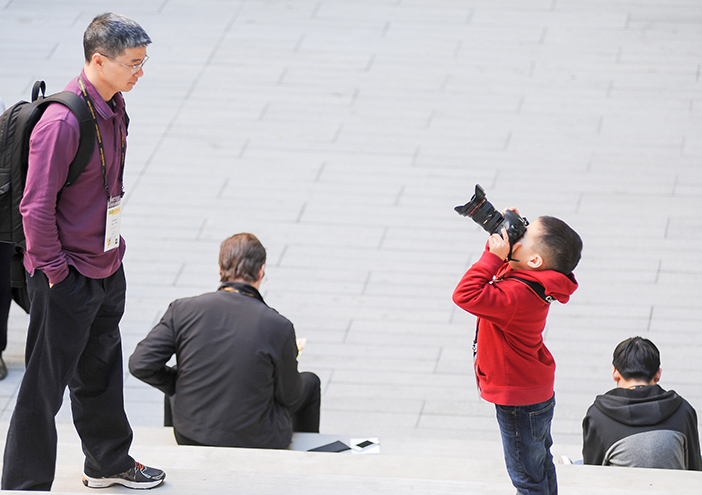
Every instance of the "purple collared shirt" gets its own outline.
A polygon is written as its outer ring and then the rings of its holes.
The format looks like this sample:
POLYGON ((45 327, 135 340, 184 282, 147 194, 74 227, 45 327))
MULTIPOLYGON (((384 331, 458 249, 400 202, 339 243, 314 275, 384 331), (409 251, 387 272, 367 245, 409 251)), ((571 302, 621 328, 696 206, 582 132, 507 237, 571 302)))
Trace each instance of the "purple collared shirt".
MULTIPOLYGON (((65 188, 57 206, 57 195, 67 179, 70 163, 76 155, 79 139, 79 125, 77 119, 68 108, 60 104, 51 104, 33 130, 30 141, 29 164, 24 196, 20 205, 27 245, 24 263, 30 275, 38 268, 47 275, 50 283, 56 284, 68 275, 68 265, 72 265, 84 276, 97 279, 111 276, 120 266, 126 246, 122 238, 118 248, 104 253, 105 232, 108 200, 97 143, 90 162, 75 183, 65 188)), ((120 173, 121 131, 126 133, 124 121, 124 100, 119 92, 112 98, 113 106, 105 102, 83 72, 82 76, 89 94, 96 108, 98 123, 104 144, 108 184, 111 196, 119 196, 121 192, 120 173)), ((80 94, 80 88, 76 78, 66 86, 65 90, 80 94)))

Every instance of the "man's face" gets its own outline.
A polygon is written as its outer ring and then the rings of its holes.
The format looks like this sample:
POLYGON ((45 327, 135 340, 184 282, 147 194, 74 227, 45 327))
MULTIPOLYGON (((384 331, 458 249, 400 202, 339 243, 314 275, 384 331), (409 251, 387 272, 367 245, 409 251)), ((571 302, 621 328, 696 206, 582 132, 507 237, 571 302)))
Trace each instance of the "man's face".
POLYGON ((106 55, 101 55, 103 62, 101 66, 103 79, 104 83, 110 87, 115 92, 128 92, 135 86, 138 80, 144 73, 141 66, 136 72, 132 73, 132 67, 143 63, 147 57, 146 52, 146 47, 129 48, 125 49, 122 54, 114 58, 107 57, 106 55))

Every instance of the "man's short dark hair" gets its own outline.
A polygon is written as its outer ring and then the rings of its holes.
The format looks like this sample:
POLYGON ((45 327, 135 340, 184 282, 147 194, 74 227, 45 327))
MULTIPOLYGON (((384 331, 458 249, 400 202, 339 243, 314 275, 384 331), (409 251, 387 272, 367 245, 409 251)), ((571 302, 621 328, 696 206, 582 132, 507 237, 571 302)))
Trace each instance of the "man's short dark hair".
POLYGON ((115 58, 121 55, 125 49, 143 47, 151 43, 151 39, 140 25, 134 21, 120 14, 110 12, 96 16, 84 33, 83 39, 84 53, 86 62, 90 61, 93 55, 97 52, 109 57, 115 58))
POLYGON ((539 219, 543 228, 542 234, 537 242, 540 253, 544 258, 546 268, 554 270, 569 276, 577 265, 581 257, 582 245, 582 241, 579 235, 563 221, 557 218, 548 216, 542 216, 539 219))
POLYGON ((252 283, 257 281, 260 268, 266 263, 266 251, 260 242, 253 234, 245 233, 241 233, 232 236, 222 242, 220 247, 219 264, 221 275, 221 281, 224 282, 239 279, 252 283))
POLYGON ((614 367, 625 380, 638 379, 651 382, 660 368, 660 354, 658 348, 649 340, 638 336, 622 341, 614 350, 612 363, 614 367))

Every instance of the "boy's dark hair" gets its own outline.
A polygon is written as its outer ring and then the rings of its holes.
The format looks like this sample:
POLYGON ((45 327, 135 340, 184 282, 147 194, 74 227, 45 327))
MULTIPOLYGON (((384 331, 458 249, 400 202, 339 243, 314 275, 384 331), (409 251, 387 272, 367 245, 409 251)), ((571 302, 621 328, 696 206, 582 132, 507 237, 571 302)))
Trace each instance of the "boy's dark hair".
POLYGON ((222 242, 220 247, 219 264, 221 275, 221 282, 225 282, 238 279, 253 283, 257 281, 260 268, 266 261, 266 253, 265 249, 260 242, 253 234, 245 233, 241 233, 230 237, 222 242))
POLYGON ((660 368, 660 354, 658 348, 649 340, 638 336, 622 341, 614 350, 612 363, 614 367, 625 380, 636 379, 641 379, 647 382, 651 382, 660 368))
POLYGON ((582 241, 579 235, 563 221, 557 218, 548 216, 542 216, 539 219, 543 228, 542 234, 537 242, 540 253, 544 259, 545 267, 557 271, 566 275, 570 275, 577 265, 581 257, 582 241))
POLYGON ((119 56, 128 48, 137 48, 151 44, 151 39, 141 26, 134 21, 120 14, 110 12, 96 16, 86 30, 83 37, 84 53, 86 62, 90 62, 93 54, 97 52, 109 57, 115 58, 119 56))

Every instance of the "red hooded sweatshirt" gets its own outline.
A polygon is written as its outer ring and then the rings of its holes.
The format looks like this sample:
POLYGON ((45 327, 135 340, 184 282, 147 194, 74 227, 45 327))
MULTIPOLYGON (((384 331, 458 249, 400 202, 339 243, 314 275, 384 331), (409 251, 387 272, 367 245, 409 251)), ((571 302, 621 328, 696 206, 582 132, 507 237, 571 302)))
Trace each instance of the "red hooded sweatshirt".
POLYGON ((555 375, 555 361, 543 341, 543 333, 549 308, 549 304, 539 297, 529 286, 513 277, 534 281, 542 285, 547 296, 552 296, 561 303, 566 303, 577 288, 577 283, 572 273, 568 276, 554 270, 514 270, 497 256, 486 250, 481 257, 466 273, 454 291, 453 300, 458 306, 477 317, 477 353, 475 363, 475 371, 482 398, 489 402, 501 405, 530 405, 546 401, 553 396, 555 375))

